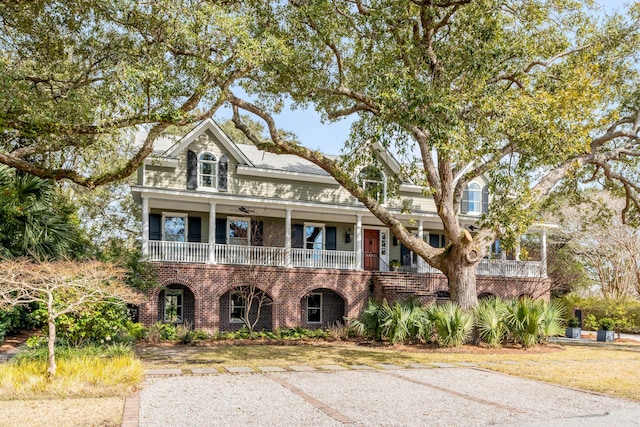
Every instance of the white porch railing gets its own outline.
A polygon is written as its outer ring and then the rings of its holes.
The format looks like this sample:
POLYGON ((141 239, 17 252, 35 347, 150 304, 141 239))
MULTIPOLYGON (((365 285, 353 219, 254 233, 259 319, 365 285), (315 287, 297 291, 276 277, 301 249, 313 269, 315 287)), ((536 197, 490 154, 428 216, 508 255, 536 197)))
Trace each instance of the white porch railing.
POLYGON ((516 277, 545 277, 546 273, 543 268, 542 262, 538 261, 496 260, 483 259, 478 266, 477 274, 487 276, 516 277))
POLYGON ((178 262, 205 263, 208 259, 208 249, 209 245, 206 243, 182 242, 158 241, 148 241, 149 261, 167 261, 178 262))
MULTIPOLYGON (((213 262, 221 264, 275 266, 282 267, 287 266, 287 256, 286 249, 281 247, 271 247, 232 245, 217 244, 213 245, 213 259, 209 261, 209 243, 156 241, 148 241, 148 260, 153 261, 183 262, 190 263, 202 263, 213 262)), ((291 267, 352 270, 356 268, 356 252, 347 251, 315 250, 292 248, 290 255, 291 267)), ((515 277, 545 277, 546 273, 543 268, 542 262, 534 261, 495 260, 483 259, 478 266, 477 274, 484 276, 515 277)), ((440 271, 424 263, 423 268, 417 272, 424 273, 440 274, 440 271)))
POLYGON ((319 250, 299 249, 291 249, 291 262, 293 267, 319 268, 336 269, 355 269, 356 263, 356 253, 349 251, 319 250))
MULTIPOLYGON (((477 270, 477 275, 484 276, 513 277, 525 277, 536 278, 545 277, 546 273, 542 268, 543 266, 542 262, 536 261, 496 260, 482 259, 479 264, 477 270)), ((417 269, 419 273, 441 274, 441 271, 424 263, 422 269, 417 269)))
POLYGON ((214 247, 214 259, 216 263, 225 264, 250 265, 275 266, 286 266, 286 255, 285 248, 254 246, 230 245, 216 244, 214 247))

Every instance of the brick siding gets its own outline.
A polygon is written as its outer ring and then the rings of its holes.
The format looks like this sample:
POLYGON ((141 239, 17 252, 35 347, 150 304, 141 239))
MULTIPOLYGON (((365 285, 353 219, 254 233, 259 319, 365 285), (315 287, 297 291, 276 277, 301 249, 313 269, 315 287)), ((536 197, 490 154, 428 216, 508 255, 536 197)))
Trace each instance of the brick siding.
MULTIPOLYGON (((159 262, 157 266, 161 287, 149 291, 147 301, 140 306, 139 317, 142 324, 149 325, 163 320, 164 288, 182 289, 184 297, 184 315, 186 320, 192 321, 194 327, 210 331, 238 329, 241 325, 229 322, 229 292, 238 287, 253 284, 272 297, 272 303, 264 308, 257 330, 296 326, 313 327, 326 326, 345 317, 358 317, 369 298, 393 300, 406 299, 408 295, 396 292, 387 292, 375 283, 374 273, 367 271, 331 270, 269 267, 251 267, 228 265, 194 264, 159 262), (306 296, 311 293, 321 293, 323 303, 322 324, 307 324, 306 296)), ((548 280, 477 276, 477 294, 489 293, 507 298, 517 297, 524 294, 549 299, 548 280)), ((425 289, 430 291, 447 290, 447 281, 443 275, 425 274, 416 274, 415 277, 425 289)), ((430 298, 421 298, 427 302, 430 298)))

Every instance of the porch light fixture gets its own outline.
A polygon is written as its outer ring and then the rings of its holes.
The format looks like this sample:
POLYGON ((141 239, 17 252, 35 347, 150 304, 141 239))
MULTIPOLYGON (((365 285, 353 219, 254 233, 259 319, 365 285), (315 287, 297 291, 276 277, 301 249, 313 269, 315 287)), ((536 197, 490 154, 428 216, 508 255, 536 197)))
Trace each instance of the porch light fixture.
POLYGON ((350 243, 353 237, 353 233, 351 228, 348 228, 348 229, 345 235, 345 241, 346 243, 350 243))

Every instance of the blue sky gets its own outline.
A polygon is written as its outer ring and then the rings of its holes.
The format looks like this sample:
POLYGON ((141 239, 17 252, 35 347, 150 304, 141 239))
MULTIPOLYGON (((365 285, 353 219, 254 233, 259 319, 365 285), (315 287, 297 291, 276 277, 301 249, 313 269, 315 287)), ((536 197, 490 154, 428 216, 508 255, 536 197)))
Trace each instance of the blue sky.
MULTIPOLYGON (((325 124, 321 123, 320 116, 314 109, 299 110, 284 110, 281 114, 277 116, 277 123, 278 127, 294 132, 298 137, 302 145, 330 154, 339 154, 344 142, 348 138, 351 123, 354 119, 344 119, 338 122, 325 124)), ((607 14, 616 11, 620 11, 624 10, 624 5, 632 3, 626 0, 594 0, 599 3, 607 14)), ((220 117, 230 117, 230 112, 228 111, 218 115, 220 117)))

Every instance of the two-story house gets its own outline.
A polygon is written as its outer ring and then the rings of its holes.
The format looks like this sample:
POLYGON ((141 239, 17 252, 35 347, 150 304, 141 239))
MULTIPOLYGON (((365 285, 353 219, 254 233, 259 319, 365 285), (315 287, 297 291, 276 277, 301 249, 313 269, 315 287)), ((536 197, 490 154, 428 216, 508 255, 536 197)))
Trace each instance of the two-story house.
MULTIPOLYGON (((416 295, 426 300, 447 297, 446 277, 414 255, 391 235, 388 229, 330 176, 316 165, 292 155, 278 155, 258 150, 255 146, 233 143, 213 120, 205 120, 179 140, 167 140, 139 171, 137 185, 132 187, 134 198, 142 205, 143 253, 147 259, 157 264, 162 287, 152 291, 149 300, 140 307, 140 320, 145 323, 187 321, 195 327, 212 331, 238 329, 248 301, 237 290, 239 286, 254 286, 268 295, 270 304, 263 306, 258 329, 269 329, 286 326, 318 327, 359 315, 369 297, 393 299, 416 295), (401 272, 389 271, 398 265, 401 272)), ((418 236, 438 247, 446 244, 432 198, 424 195, 422 188, 400 179, 400 166, 388 152, 378 146, 376 164, 363 167, 358 176, 363 186, 371 191, 418 236), (389 191, 392 179, 396 192, 389 191)), ((477 284, 479 294, 515 297, 526 294, 539 296, 548 292, 544 263, 496 258, 481 260, 477 284)), ((487 206, 489 197, 484 180, 476 179, 465 190, 461 220, 466 228, 472 226, 487 206)), ((541 258, 545 258, 544 229, 541 258)))

